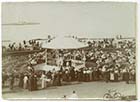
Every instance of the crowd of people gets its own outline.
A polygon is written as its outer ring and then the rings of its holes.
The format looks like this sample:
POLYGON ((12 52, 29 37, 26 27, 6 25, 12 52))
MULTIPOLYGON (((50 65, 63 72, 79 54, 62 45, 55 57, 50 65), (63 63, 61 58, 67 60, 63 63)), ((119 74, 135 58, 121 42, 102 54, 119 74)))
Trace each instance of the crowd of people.
POLYGON ((127 38, 121 39, 107 38, 103 39, 98 40, 97 38, 97 40, 87 41, 87 42, 90 47, 99 48, 134 48, 135 46, 135 39, 132 39, 132 38, 128 40, 127 38))
POLYGON ((4 46, 3 44, 3 51, 20 51, 33 50, 40 50, 41 49, 41 45, 38 41, 34 40, 28 40, 30 41, 23 40, 23 42, 18 42, 20 43, 15 42, 9 43, 8 46, 4 46))
MULTIPOLYGON (((89 45, 88 50, 87 48, 83 49, 79 49, 68 51, 70 50, 61 51, 60 49, 59 53, 59 57, 57 58, 63 58, 60 65, 57 65, 61 68, 59 70, 53 69, 54 70, 44 71, 37 71, 35 70, 33 65, 39 64, 41 63, 45 63, 45 52, 36 53, 32 55, 28 55, 28 66, 26 66, 26 71, 15 74, 15 72, 14 72, 7 76, 9 81, 10 87, 12 90, 15 82, 15 78, 18 79, 18 84, 20 88, 22 88, 27 89, 31 91, 36 90, 41 88, 42 89, 46 88, 50 86, 59 86, 63 85, 64 82, 70 83, 75 81, 82 82, 101 81, 110 82, 114 82, 125 81, 128 85, 130 81, 135 82, 136 80, 136 57, 135 46, 136 48, 135 40, 130 41, 128 40, 124 40, 117 42, 114 47, 114 45, 113 40, 110 40, 106 39, 101 42, 92 41, 94 42, 92 43, 88 43, 89 45), (70 59, 81 60, 85 61, 85 67, 80 68, 76 68, 76 66, 72 66, 71 62, 72 63, 70 59), (105 47, 112 48, 107 50, 101 49, 102 48, 107 48, 105 47), (89 67, 89 63, 93 63, 90 65, 89 67), (70 63, 68 65, 67 62, 69 62, 70 63), (122 49, 117 49, 117 48, 121 48, 122 49)), ((4 83, 5 77, 3 77, 3 85, 4 83)))
POLYGON ((61 66, 61 69, 57 71, 55 69, 45 72, 46 71, 35 72, 34 68, 30 66, 28 66, 28 71, 24 73, 13 74, 13 73, 8 76, 9 77, 10 89, 13 89, 14 83, 15 83, 15 78, 19 79, 17 80, 16 81, 18 81, 19 85, 20 88, 29 89, 27 90, 31 91, 35 90, 40 89, 39 85, 40 87, 41 85, 41 89, 44 89, 48 87, 49 86, 59 86, 63 85, 63 82, 65 82, 69 83, 75 81, 83 82, 100 81, 111 82, 126 81, 126 83, 129 83, 131 81, 135 82, 135 71, 134 69, 130 69, 124 68, 124 69, 120 71, 118 66, 115 67, 115 69, 112 69, 107 66, 105 66, 102 68, 95 68, 97 69, 91 68, 82 68, 78 70, 75 70, 74 66, 69 69, 63 69, 61 66))
POLYGON ((28 64, 34 65, 33 66, 38 64, 45 63, 46 57, 45 52, 37 52, 39 53, 29 54, 28 57, 28 64))

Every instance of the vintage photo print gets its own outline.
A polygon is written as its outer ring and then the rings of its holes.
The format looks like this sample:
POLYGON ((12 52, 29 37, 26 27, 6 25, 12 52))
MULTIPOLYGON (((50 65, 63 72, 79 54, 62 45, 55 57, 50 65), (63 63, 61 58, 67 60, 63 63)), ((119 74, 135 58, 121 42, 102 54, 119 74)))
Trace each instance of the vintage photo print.
POLYGON ((85 100, 128 101, 132 101, 137 100, 137 84, 136 77, 137 71, 136 63, 137 65, 136 56, 136 34, 137 36, 136 27, 136 16, 137 2, 62 2, 56 1, 54 2, 48 1, 46 2, 2 2, 2 10, 1 14, 2 20, 1 28, 2 32, 2 66, 1 70, 2 80, 2 97, 4 100, 21 99, 63 100, 85 100))

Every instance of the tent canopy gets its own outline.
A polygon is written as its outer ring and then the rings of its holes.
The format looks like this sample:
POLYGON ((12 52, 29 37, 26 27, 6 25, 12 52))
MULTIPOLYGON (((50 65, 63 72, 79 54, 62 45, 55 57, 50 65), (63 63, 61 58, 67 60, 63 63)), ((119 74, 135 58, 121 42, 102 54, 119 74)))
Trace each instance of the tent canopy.
POLYGON ((88 45, 80 42, 76 39, 69 37, 57 37, 54 39, 49 43, 43 43, 42 46, 43 48, 56 49, 73 49, 82 48, 87 46, 88 45))

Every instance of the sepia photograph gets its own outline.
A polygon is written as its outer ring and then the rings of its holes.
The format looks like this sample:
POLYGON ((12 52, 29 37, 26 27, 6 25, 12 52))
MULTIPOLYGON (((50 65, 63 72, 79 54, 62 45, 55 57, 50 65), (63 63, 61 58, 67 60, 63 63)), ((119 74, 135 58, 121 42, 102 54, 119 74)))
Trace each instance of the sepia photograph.
POLYGON ((137 2, 70 2, 54 1, 56 2, 47 1, 45 2, 2 2, 1 7, 1 29, 2 33, 1 37, 2 57, 2 66, 1 70, 2 82, 2 98, 5 100, 12 100, 16 99, 21 100, 27 99, 54 100, 81 100, 114 101, 132 101, 137 100, 137 82, 136 78, 137 70, 136 39, 137 35, 137 17, 136 19, 137 11, 137 2))

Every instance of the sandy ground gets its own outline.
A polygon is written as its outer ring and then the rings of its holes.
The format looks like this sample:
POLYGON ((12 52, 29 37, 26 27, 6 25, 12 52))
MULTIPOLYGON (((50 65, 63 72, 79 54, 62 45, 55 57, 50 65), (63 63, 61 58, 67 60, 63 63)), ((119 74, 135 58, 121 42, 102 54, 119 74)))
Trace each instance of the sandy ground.
POLYGON ((117 89, 117 91, 121 93, 121 94, 125 96, 130 95, 136 95, 136 84, 127 84, 124 82, 114 82, 110 83, 100 82, 83 82, 81 83, 76 83, 71 85, 67 85, 54 87, 54 86, 46 88, 47 89, 41 90, 41 89, 39 90, 30 92, 30 91, 23 89, 16 88, 12 91, 9 90, 9 88, 3 88, 2 94, 4 99, 21 98, 27 98, 31 99, 36 98, 42 99, 51 98, 60 98, 64 96, 65 94, 68 98, 69 95, 71 95, 72 91, 75 90, 79 98, 103 98, 103 96, 107 91, 109 89, 117 89))

